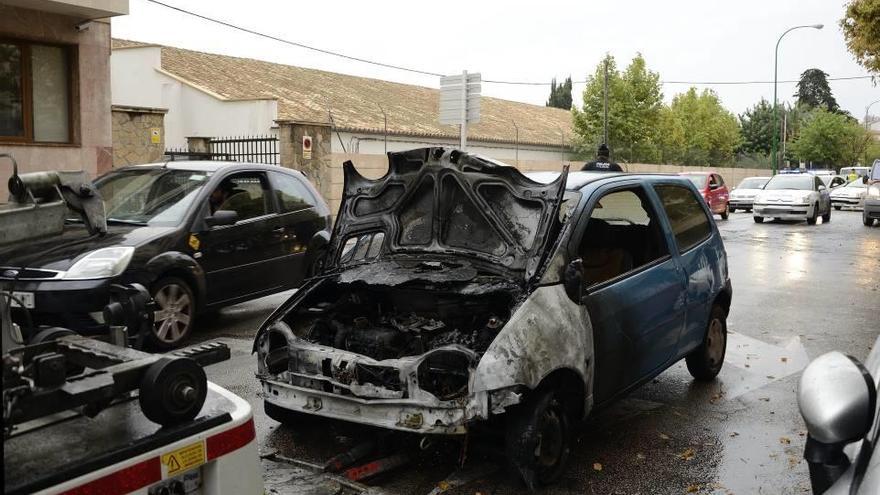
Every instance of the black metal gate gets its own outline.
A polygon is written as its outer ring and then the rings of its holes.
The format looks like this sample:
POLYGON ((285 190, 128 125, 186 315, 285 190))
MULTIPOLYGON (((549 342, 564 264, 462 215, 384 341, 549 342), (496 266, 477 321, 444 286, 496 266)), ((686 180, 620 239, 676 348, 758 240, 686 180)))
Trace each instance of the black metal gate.
POLYGON ((209 142, 211 153, 215 155, 227 156, 234 161, 277 165, 280 163, 278 145, 278 138, 273 136, 252 136, 254 137, 220 138, 212 138, 209 142))
POLYGON ((165 158, 171 160, 221 160, 276 165, 280 165, 280 159, 278 145, 278 138, 273 136, 255 136, 251 137, 232 137, 212 138, 208 140, 208 152, 177 148, 170 148, 165 150, 165 158))

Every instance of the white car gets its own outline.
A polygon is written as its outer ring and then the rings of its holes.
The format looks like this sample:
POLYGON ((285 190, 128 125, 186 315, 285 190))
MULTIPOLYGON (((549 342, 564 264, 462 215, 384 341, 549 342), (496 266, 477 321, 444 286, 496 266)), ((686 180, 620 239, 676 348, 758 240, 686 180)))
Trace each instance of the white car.
POLYGON ((830 222, 832 205, 828 188, 819 177, 811 174, 780 174, 771 178, 760 192, 756 195, 753 205, 753 214, 755 223, 762 223, 766 217, 791 220, 806 220, 808 224, 813 225, 817 223, 817 218, 821 215, 824 223, 830 222))
POLYGON ((746 177, 732 191, 729 195, 729 212, 735 212, 738 208, 747 211, 752 211, 754 198, 763 189, 765 184, 770 180, 770 177, 746 177))
POLYGON ((843 187, 836 188, 830 194, 833 207, 838 211, 845 207, 861 209, 864 207, 864 203, 868 187, 861 177, 850 182, 843 187))
POLYGON ((833 190, 843 186, 847 184, 848 180, 846 176, 840 175, 817 175, 829 189, 833 190))

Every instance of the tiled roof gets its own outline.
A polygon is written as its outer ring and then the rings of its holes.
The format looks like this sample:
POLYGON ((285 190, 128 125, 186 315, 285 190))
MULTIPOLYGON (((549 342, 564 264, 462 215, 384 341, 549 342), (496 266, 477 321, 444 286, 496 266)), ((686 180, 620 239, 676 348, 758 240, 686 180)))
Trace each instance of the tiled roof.
MULTIPOLYGON (((387 115, 389 134, 412 136, 458 138, 458 127, 438 123, 439 90, 430 88, 268 62, 161 46, 162 70, 220 97, 236 100, 247 99, 276 99, 278 103, 278 120, 314 122, 329 122, 328 108, 332 108, 333 119, 337 129, 376 133, 383 133, 383 108, 387 115)), ((481 122, 469 126, 469 140, 513 143, 515 139, 514 121, 519 129, 519 143, 558 147, 564 138, 567 147, 571 140, 572 119, 569 111, 483 96, 481 103, 481 122)), ((128 40, 113 39, 113 49, 158 46, 128 40)))

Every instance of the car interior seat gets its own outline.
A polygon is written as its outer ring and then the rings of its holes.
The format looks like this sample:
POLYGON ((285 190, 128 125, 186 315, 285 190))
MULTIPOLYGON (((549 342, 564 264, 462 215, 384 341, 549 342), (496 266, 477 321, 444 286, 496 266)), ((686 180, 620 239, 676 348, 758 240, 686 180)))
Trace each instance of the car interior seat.
POLYGON ((634 267, 633 255, 619 243, 626 240, 620 236, 616 236, 611 226, 603 219, 591 218, 584 233, 581 250, 582 265, 585 285, 589 286, 609 280, 629 271, 634 267))

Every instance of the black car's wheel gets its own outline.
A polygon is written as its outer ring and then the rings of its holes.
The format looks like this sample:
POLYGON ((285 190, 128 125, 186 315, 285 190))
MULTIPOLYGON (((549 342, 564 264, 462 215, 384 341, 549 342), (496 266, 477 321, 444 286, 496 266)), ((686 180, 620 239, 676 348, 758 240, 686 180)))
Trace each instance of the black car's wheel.
POLYGON ((813 211, 811 216, 807 218, 807 223, 810 225, 815 225, 817 222, 819 215, 819 206, 817 202, 813 207, 813 211))
POLYGON ((764 221, 764 217, 758 216, 754 216, 753 219, 755 223, 763 223, 764 221))
POLYGON ((686 362, 689 372, 696 380, 709 381, 715 378, 721 370, 726 350, 727 339, 726 314, 720 306, 714 305, 711 311, 704 340, 699 347, 686 356, 686 362))
POLYGON ((831 220, 831 213, 832 211, 830 205, 827 211, 824 215, 822 215, 823 224, 825 223, 829 223, 831 220))
POLYGON ((571 425, 570 408, 566 407, 565 398, 554 387, 543 390, 538 390, 508 416, 506 431, 506 449, 511 466, 521 477, 530 490, 553 483, 563 474, 570 456, 571 425))
POLYGON ((840 205, 834 205, 834 209, 839 211, 840 210, 842 209, 842 206, 840 205))
POLYGON ((728 213, 733 213, 737 211, 737 209, 733 207, 729 207, 728 211, 730 212, 728 213))
POLYGON ((864 225, 869 227, 873 226, 875 219, 868 217, 867 213, 863 211, 863 223, 864 225))
POLYGON ((165 277, 156 282, 153 286, 151 293, 156 305, 156 310, 154 314, 154 325, 148 336, 150 343, 161 349, 170 349, 179 347, 191 333, 195 320, 195 299, 193 291, 185 281, 176 277, 165 277))
POLYGON ((724 210, 720 215, 723 220, 727 220, 729 217, 729 213, 734 210, 729 209, 729 204, 726 204, 724 210))

